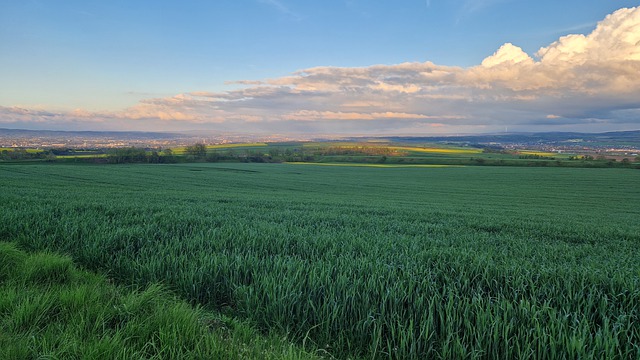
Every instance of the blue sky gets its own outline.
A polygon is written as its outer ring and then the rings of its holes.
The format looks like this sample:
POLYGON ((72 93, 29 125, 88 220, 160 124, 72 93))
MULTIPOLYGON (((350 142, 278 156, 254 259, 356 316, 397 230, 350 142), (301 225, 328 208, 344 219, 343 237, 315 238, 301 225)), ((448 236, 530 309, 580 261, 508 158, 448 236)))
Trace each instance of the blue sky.
MULTIPOLYGON (((525 1, 521 0, 321 1, 265 0, 173 1, 94 1, 0 0, 0 127, 73 129, 160 130, 220 129, 225 131, 362 133, 465 132, 490 132, 510 125, 516 130, 560 129, 593 131, 640 128, 632 119, 640 106, 633 107, 637 86, 625 87, 619 97, 591 99, 588 111, 580 111, 577 97, 562 99, 576 108, 564 114, 550 94, 519 93, 517 100, 536 95, 536 101, 516 107, 498 100, 473 106, 478 100, 451 102, 456 92, 472 99, 475 89, 495 88, 495 77, 488 84, 460 87, 462 77, 472 82, 481 79, 472 71, 506 43, 511 43, 539 63, 541 55, 536 53, 570 34, 589 35, 606 16, 621 8, 639 6, 638 1, 525 1), (337 100, 354 94, 354 78, 368 79, 373 65, 386 66, 368 89, 346 103, 337 100), (439 67, 427 70, 445 72, 459 79, 452 83, 409 76, 405 72, 424 73, 424 63, 439 67), (418 97, 401 105, 402 96, 430 95, 428 107, 421 107, 418 97), (315 79, 318 74, 304 70, 322 68, 322 87, 315 79), (404 63, 417 64, 413 68, 401 70, 393 66, 404 63), (434 86, 438 96, 447 95, 445 100, 435 102, 434 86), (359 76, 345 70, 360 69, 359 76), (594 100, 603 106, 594 109, 594 100)), ((629 14, 615 24, 631 32, 640 32, 635 14, 629 14)), ((507 58, 519 52, 508 47, 507 58)), ((619 61, 638 61, 625 55, 619 61)), ((639 44, 631 44, 631 52, 638 51, 639 44)), ((608 36, 624 36, 611 30, 608 36)), ((561 89, 573 88, 571 84, 562 84, 561 89)), ((495 100, 505 95, 490 94, 495 100)), ((504 90, 512 96, 515 89, 504 90)), ((612 84, 598 84, 604 89, 612 84)))

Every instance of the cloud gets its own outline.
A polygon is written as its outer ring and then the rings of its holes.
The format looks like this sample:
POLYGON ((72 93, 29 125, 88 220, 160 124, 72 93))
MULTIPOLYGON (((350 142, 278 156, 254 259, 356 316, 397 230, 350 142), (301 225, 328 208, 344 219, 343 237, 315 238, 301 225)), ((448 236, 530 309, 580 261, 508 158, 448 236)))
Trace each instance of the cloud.
POLYGON ((492 67, 501 65, 505 65, 510 66, 521 63, 526 63, 530 64, 533 63, 533 59, 520 48, 510 43, 506 43, 499 48, 493 55, 486 58, 482 61, 481 65, 485 67, 492 67))
POLYGON ((463 3, 455 23, 458 23, 462 20, 473 15, 474 14, 487 8, 492 7, 501 3, 508 2, 512 0, 467 0, 463 3))
POLYGON ((105 118, 99 114, 80 109, 67 112, 57 112, 44 110, 30 109, 15 106, 9 107, 0 106, 0 127, 7 126, 14 128, 37 129, 88 130, 101 128, 104 124, 105 118))
POLYGON ((376 112, 370 113, 348 112, 318 111, 300 110, 283 116, 283 119, 287 120, 306 121, 329 120, 371 120, 394 119, 429 119, 436 118, 440 119, 442 117, 433 117, 421 114, 414 114, 398 112, 376 112))
POLYGON ((495 5, 501 3, 511 1, 509 0, 466 0, 462 8, 463 14, 470 14, 495 5))
MULTIPOLYGON (((392 65, 381 64, 363 67, 340 67, 320 66, 301 70, 280 78, 235 81, 233 90, 215 92, 195 91, 170 97, 146 99, 127 109, 110 113, 91 113, 80 111, 66 113, 51 113, 0 107, 0 122, 40 121, 50 123, 67 119, 97 119, 110 124, 146 125, 153 122, 156 130, 199 127, 239 131, 284 132, 311 132, 357 134, 385 133, 418 134, 498 131, 508 125, 511 131, 542 131, 558 129, 577 131, 640 129, 640 7, 619 9, 602 20, 590 34, 575 34, 567 35, 529 55, 516 45, 507 42, 477 65, 465 68, 435 64, 431 62, 411 62, 392 65)), ((496 2, 479 2, 472 6, 487 6, 496 2)))
POLYGON ((279 0, 258 0, 258 2, 269 5, 281 13, 297 21, 301 20, 302 18, 300 15, 295 12, 291 10, 279 0))

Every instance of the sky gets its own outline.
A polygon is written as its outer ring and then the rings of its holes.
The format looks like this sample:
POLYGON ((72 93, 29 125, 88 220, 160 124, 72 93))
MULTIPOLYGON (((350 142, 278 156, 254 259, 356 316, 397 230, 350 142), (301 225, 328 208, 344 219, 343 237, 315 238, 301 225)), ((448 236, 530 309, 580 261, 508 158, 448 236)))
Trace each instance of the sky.
POLYGON ((55 130, 182 131, 207 130, 238 133, 348 135, 436 135, 511 132, 575 131, 588 132, 640 130, 640 1, 613 0, 396 0, 223 0, 149 1, 111 0, 0 0, 0 128, 55 130))

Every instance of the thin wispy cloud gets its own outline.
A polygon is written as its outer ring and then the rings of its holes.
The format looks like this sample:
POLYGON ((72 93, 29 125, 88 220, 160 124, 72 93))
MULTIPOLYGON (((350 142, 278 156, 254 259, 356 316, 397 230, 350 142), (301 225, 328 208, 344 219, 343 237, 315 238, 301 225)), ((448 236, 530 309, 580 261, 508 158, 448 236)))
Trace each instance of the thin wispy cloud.
POLYGON ((288 17, 297 21, 300 21, 302 18, 299 14, 293 11, 282 2, 283 1, 277 0, 258 0, 258 2, 268 5, 275 9, 282 14, 288 17))
POLYGON ((572 26, 555 29, 548 31, 547 34, 552 35, 563 34, 582 31, 595 28, 599 22, 595 21, 591 21, 593 22, 581 23, 583 24, 577 24, 572 26))
POLYGON ((462 11, 467 14, 473 13, 479 11, 483 9, 497 5, 501 3, 506 3, 512 0, 467 0, 463 6, 462 11))
POLYGON ((463 19, 473 15, 478 12, 487 8, 492 7, 504 3, 512 1, 513 0, 466 0, 462 6, 459 13, 455 23, 460 23, 463 19))

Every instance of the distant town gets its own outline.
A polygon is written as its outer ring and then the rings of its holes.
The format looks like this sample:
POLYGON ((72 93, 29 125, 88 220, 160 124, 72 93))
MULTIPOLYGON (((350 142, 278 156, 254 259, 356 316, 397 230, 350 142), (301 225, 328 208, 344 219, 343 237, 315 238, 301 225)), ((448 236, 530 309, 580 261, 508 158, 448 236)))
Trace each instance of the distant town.
POLYGON ((601 133, 534 133, 494 134, 459 136, 431 136, 411 137, 395 136, 359 137, 304 135, 274 135, 238 134, 207 132, 166 133, 158 132, 45 131, 13 129, 0 129, 0 148, 33 149, 113 149, 130 147, 159 150, 187 146, 200 143, 209 145, 260 142, 275 143, 315 141, 385 142, 412 143, 419 144, 434 143, 502 150, 516 150, 523 149, 536 150, 560 154, 567 153, 579 155, 592 155, 613 158, 636 157, 640 155, 640 131, 632 131, 601 133))
POLYGON ((46 149, 59 148, 82 149, 102 149, 134 147, 159 149, 186 146, 196 143, 213 144, 219 144, 253 142, 280 142, 309 140, 309 137, 295 137, 276 135, 267 135, 223 134, 206 132, 192 133, 128 132, 74 131, 46 131, 11 129, 0 129, 0 147, 11 148, 29 148, 46 149))

